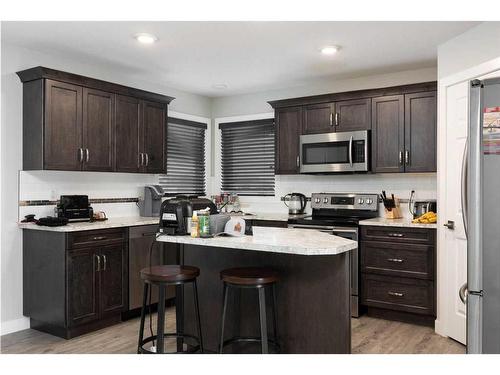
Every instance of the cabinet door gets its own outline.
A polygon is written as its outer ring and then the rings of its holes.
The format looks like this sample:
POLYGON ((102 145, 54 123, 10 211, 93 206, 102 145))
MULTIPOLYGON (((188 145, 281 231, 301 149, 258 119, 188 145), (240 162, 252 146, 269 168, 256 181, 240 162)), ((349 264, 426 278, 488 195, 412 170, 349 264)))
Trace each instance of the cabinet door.
POLYGON ((83 88, 83 138, 84 158, 83 169, 91 171, 112 171, 113 167, 113 136, 114 94, 98 90, 83 88))
POLYGON ((127 263, 126 244, 120 244, 103 247, 99 252, 101 260, 101 270, 99 274, 100 313, 102 317, 126 310, 127 304, 127 298, 126 294, 127 284, 127 274, 126 265, 127 263))
POLYGON ((403 156, 404 142, 404 99, 403 95, 378 97, 372 99, 372 147, 373 151, 372 162, 372 170, 377 173, 386 172, 404 172, 403 156))
POLYGON ((325 103, 321 104, 317 104, 305 106, 303 110, 304 111, 304 115, 303 134, 310 134, 321 133, 334 132, 335 130, 334 116, 335 110, 334 111, 335 105, 332 103, 325 103))
POLYGON ((71 250, 67 252, 67 272, 68 318, 68 326, 73 326, 95 320, 99 318, 98 294, 97 283, 97 256, 94 250, 88 248, 79 250, 71 250))
POLYGON ((81 170, 82 166, 81 159, 82 135, 82 88, 75 85, 49 80, 45 81, 45 124, 44 147, 44 169, 63 170, 81 170))
POLYGON ((336 125, 334 129, 338 132, 349 131, 367 130, 371 129, 371 99, 357 99, 355 100, 351 100, 336 102, 335 107, 336 112, 334 120, 336 125))
POLYGON ((166 105, 164 104, 146 101, 143 101, 143 120, 142 127, 143 143, 143 152, 145 155, 143 170, 148 173, 166 173, 166 105))
POLYGON ((276 110, 276 137, 277 141, 276 152, 276 164, 275 168, 276 174, 295 174, 299 173, 299 143, 302 130, 302 107, 290 107, 288 108, 281 108, 276 110))
POLYGON ((436 154, 437 148, 436 144, 437 132, 437 110, 436 91, 430 92, 417 93, 405 95, 405 172, 436 172, 436 154))
POLYGON ((139 172, 141 164, 140 155, 140 150, 142 146, 140 135, 140 129, 141 107, 139 100, 132 97, 117 95, 115 107, 115 151, 114 155, 115 159, 115 166, 114 170, 118 172, 139 172))
MULTIPOLYGON (((156 241, 151 253, 151 264, 150 261, 150 247, 155 238, 156 232, 158 228, 156 224, 151 226, 131 227, 129 230, 129 283, 129 310, 142 307, 143 289, 144 284, 141 279, 140 274, 141 269, 154 265, 159 265, 163 264, 163 243, 156 241)), ((155 304, 158 300, 158 288, 154 285, 151 292, 151 302, 155 304)))

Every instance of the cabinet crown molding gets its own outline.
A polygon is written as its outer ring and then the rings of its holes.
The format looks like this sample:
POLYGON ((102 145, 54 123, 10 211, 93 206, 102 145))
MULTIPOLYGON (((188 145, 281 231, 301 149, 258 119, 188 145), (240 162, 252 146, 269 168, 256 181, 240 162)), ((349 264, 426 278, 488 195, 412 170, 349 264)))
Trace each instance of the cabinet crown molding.
POLYGON ((421 83, 403 85, 380 88, 359 90, 354 91, 331 93, 327 94, 294 98, 284 99, 269 101, 268 102, 274 109, 278 108, 312 104, 318 104, 337 101, 366 98, 370 98, 382 96, 397 95, 407 94, 428 91, 437 91, 437 81, 430 81, 421 83))
POLYGON ((40 66, 31 68, 16 73, 23 83, 40 79, 49 79, 67 83, 79 85, 85 87, 102 90, 118 94, 139 97, 149 100, 168 104, 176 98, 168 96, 147 91, 122 85, 105 81, 84 76, 40 66))

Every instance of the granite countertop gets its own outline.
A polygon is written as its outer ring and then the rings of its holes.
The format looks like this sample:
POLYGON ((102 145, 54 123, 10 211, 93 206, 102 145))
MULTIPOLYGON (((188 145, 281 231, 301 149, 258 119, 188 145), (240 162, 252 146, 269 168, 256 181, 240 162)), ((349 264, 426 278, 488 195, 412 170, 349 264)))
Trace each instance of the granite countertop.
POLYGON ((87 222, 80 222, 70 223, 64 226, 52 227, 44 226, 40 226, 33 223, 18 223, 19 228, 24 229, 38 230, 58 232, 70 232, 103 229, 134 226, 159 224, 159 218, 153 217, 138 217, 109 218, 107 221, 87 222))
POLYGON ((362 220, 358 223, 360 225, 381 226, 400 227, 418 228, 437 229, 437 223, 430 224, 416 223, 412 223, 410 219, 406 218, 396 219, 389 219, 382 217, 377 218, 362 220))
POLYGON ((157 241, 182 244, 229 248, 241 250, 260 251, 264 252, 311 256, 316 255, 337 255, 357 248, 357 242, 322 232, 305 229, 271 228, 267 227, 253 227, 253 236, 230 237, 226 236, 221 236, 213 238, 192 238, 189 236, 178 236, 162 235, 157 238, 157 241))

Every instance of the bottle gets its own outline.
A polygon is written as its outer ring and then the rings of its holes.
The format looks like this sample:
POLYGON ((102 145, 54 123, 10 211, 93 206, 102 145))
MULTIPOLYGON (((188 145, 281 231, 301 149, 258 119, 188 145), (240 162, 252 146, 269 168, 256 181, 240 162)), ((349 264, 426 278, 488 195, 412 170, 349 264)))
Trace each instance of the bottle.
POLYGON ((210 228, 209 209, 207 210, 200 210, 199 213, 199 236, 203 238, 210 237, 210 228))
POLYGON ((191 237, 194 238, 198 238, 199 236, 199 222, 198 218, 197 211, 193 211, 193 214, 191 220, 191 237))

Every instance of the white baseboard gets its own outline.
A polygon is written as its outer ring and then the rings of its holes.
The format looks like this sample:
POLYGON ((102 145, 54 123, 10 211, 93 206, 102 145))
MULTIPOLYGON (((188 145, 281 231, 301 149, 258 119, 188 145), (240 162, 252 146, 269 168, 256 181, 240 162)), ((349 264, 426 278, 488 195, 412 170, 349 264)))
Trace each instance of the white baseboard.
POLYGON ((30 328, 30 322, 29 318, 25 317, 22 318, 3 322, 2 321, 0 325, 1 331, 0 331, 2 336, 11 333, 23 330, 30 328))

